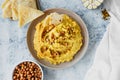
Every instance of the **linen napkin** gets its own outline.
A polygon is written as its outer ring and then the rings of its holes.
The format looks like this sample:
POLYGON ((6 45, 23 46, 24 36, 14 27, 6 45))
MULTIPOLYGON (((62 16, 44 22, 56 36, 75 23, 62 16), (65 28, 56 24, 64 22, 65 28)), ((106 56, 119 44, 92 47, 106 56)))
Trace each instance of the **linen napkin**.
POLYGON ((106 7, 110 12, 111 18, 110 23, 107 27, 107 30, 104 36, 97 49, 94 61, 92 66, 88 71, 86 75, 85 80, 120 80, 120 0, 105 0, 104 4, 106 7))

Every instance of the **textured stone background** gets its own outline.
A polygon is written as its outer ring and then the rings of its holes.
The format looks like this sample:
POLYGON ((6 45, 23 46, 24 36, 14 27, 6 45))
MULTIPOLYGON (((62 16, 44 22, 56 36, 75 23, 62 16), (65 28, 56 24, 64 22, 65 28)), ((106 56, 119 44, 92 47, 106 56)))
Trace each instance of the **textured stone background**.
MULTIPOLYGON (((49 8, 65 8, 73 11, 79 15, 83 20, 87 26, 89 33, 90 41, 88 49, 86 54, 83 58, 83 59, 73 66, 69 68, 61 70, 50 70, 43 67, 44 75, 44 80, 83 80, 85 75, 87 71, 90 67, 93 59, 94 58, 94 54, 97 47, 97 46, 102 38, 105 31, 106 31, 106 27, 109 22, 110 21, 104 21, 102 18, 101 12, 101 8, 104 6, 102 4, 98 9, 94 10, 89 10, 82 6, 81 0, 41 0, 41 9, 44 10, 48 9, 49 8)), ((30 53, 28 50, 26 42, 26 35, 28 27, 28 25, 22 28, 19 28, 18 25, 17 21, 13 21, 8 19, 4 19, 1 17, 2 11, 0 8, 0 60, 0 80, 13 80, 11 79, 12 75, 12 72, 15 66, 16 65, 20 62, 26 60, 31 60, 35 61, 30 54, 30 53)), ((1 5, 4 0, 0 0, 0 5, 1 5)))

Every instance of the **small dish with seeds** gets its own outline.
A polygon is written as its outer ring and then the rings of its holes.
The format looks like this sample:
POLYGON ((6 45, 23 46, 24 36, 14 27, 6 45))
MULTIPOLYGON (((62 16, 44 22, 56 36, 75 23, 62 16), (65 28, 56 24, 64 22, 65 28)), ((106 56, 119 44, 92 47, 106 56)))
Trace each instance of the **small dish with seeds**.
POLYGON ((36 63, 31 61, 26 61, 19 63, 15 68, 13 72, 12 79, 13 80, 43 80, 43 73, 42 69, 39 64, 36 63))

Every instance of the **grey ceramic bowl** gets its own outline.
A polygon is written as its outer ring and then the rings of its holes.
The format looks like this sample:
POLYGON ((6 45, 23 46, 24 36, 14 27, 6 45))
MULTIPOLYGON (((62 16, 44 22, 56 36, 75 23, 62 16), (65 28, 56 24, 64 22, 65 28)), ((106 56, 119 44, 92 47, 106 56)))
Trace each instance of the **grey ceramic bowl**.
POLYGON ((44 11, 45 14, 39 17, 32 21, 32 22, 29 27, 27 34, 27 42, 29 50, 32 55, 37 61, 38 63, 47 68, 52 69, 61 69, 69 67, 73 65, 77 62, 84 56, 87 49, 89 40, 88 33, 86 26, 83 21, 80 17, 81 16, 79 16, 73 12, 65 9, 55 8, 53 9, 49 9, 44 11), (74 57, 74 59, 69 62, 62 63, 58 65, 54 65, 49 63, 49 62, 38 58, 36 54, 36 51, 34 50, 33 41, 35 31, 35 27, 37 23, 38 23, 42 20, 48 15, 51 13, 54 13, 52 12, 56 12, 60 14, 66 14, 68 15, 79 24, 82 30, 83 40, 83 45, 82 47, 74 57))

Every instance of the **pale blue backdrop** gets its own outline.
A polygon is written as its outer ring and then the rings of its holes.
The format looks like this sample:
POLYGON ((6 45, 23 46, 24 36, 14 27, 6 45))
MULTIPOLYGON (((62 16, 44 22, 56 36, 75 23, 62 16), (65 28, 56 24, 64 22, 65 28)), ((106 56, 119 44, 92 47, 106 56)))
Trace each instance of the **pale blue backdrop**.
MULTIPOLYGON (((101 10, 103 7, 103 5, 102 5, 97 9, 93 10, 89 10, 82 6, 81 0, 41 0, 41 9, 44 10, 50 8, 65 8, 75 12, 76 13, 81 17, 87 26, 87 28, 89 32, 90 41, 88 49, 86 54, 83 58, 83 59, 73 66, 69 68, 61 70, 50 70, 43 67, 44 75, 44 80, 84 80, 84 77, 87 71, 90 67, 92 63, 94 56, 95 51, 99 43, 102 38, 104 33, 106 31, 107 23, 108 25, 109 21, 104 21, 102 18, 101 10)), ((0 7, 0 80, 11 80, 12 72, 15 66, 16 65, 20 62, 26 60, 31 60, 35 61, 31 55, 27 47, 26 40, 26 35, 28 27, 28 25, 24 26, 26 27, 19 28, 18 26, 18 22, 7 19, 4 19, 1 17, 2 11, 0 7)), ((0 5, 2 4, 4 0, 0 0, 0 5)))

